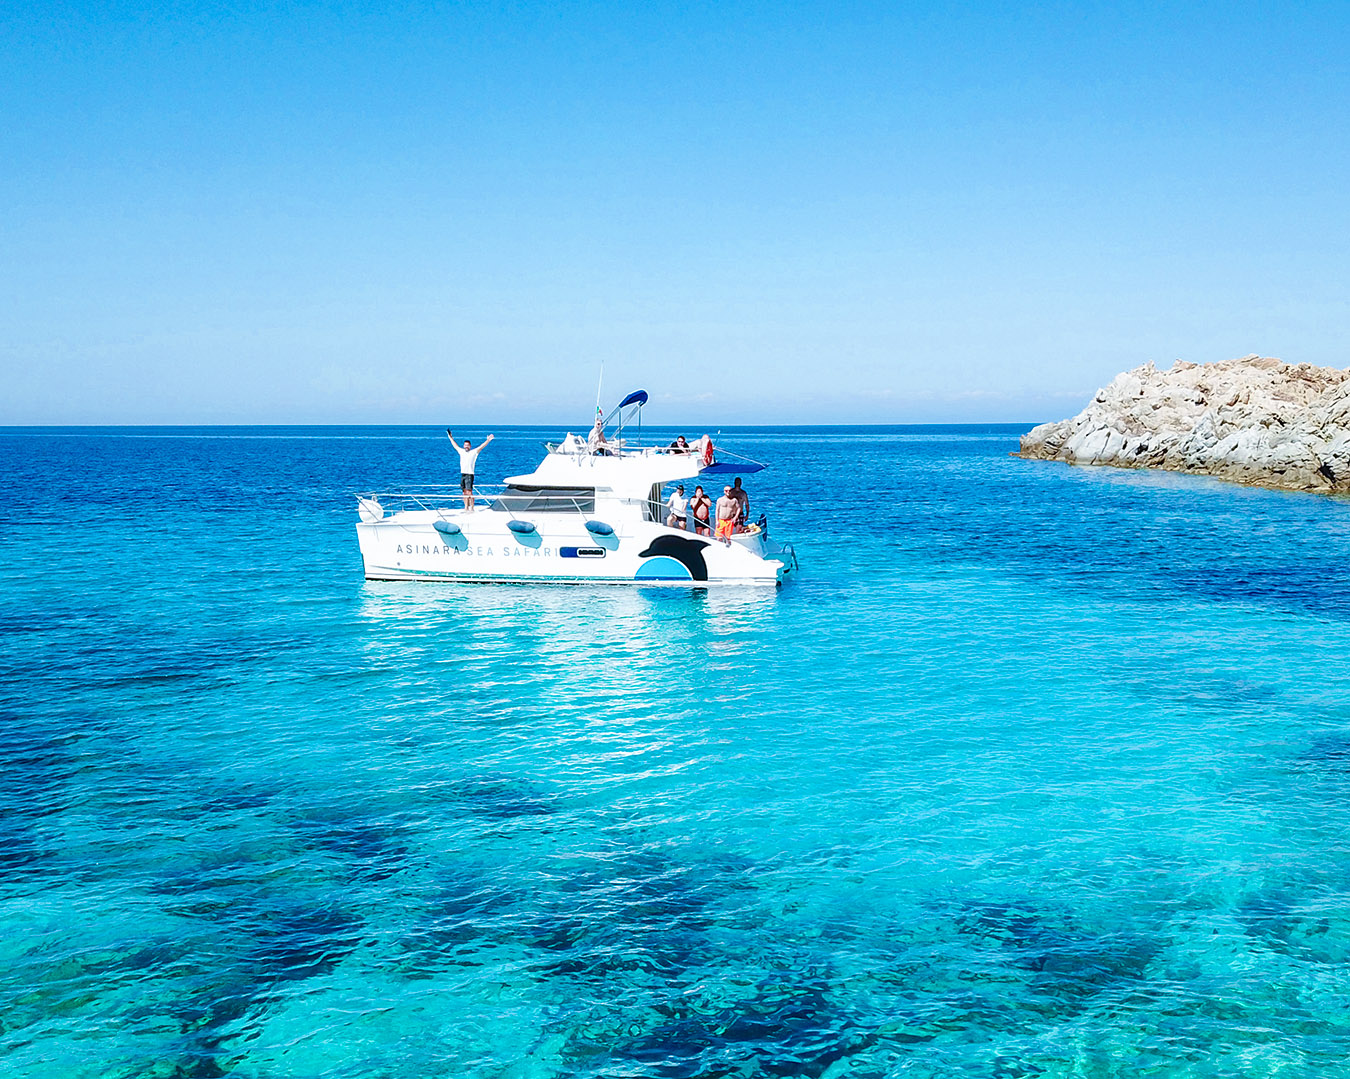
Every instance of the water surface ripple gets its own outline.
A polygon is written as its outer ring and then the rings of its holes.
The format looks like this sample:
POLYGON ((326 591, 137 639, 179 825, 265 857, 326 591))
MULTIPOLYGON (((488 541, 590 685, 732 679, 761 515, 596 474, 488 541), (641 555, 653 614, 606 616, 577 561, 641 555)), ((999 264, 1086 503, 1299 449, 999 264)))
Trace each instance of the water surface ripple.
MULTIPOLYGON (((363 583, 354 543, 352 490, 454 480, 444 435, 424 429, 132 429, 0 430, 0 866, 0 1068, 20 1077, 860 1077, 1322 1076, 1350 1074, 1350 702, 1350 503, 1165 475, 1080 469, 1010 459, 1018 428, 730 430, 719 439, 774 466, 749 482, 754 502, 799 549, 805 572, 779 593, 363 583)), ((482 461, 495 474, 529 469, 545 431, 503 430, 482 461)))

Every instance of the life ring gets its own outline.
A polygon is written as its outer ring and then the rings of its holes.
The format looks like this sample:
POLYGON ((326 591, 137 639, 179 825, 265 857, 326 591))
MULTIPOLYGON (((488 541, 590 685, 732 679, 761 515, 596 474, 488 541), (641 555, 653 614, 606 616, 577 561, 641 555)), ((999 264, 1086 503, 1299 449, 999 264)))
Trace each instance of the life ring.
POLYGON ((714 447, 711 439, 705 436, 705 445, 703 453, 703 461, 705 466, 709 466, 713 463, 714 455, 714 447))

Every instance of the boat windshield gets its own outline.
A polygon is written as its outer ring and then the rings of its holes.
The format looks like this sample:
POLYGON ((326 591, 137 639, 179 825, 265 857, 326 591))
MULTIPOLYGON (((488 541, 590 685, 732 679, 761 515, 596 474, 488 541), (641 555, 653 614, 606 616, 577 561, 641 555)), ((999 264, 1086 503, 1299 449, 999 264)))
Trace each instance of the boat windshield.
POLYGON ((508 486, 503 493, 493 501, 491 508, 513 513, 539 513, 544 512, 593 513, 595 505, 595 488, 532 487, 508 486))

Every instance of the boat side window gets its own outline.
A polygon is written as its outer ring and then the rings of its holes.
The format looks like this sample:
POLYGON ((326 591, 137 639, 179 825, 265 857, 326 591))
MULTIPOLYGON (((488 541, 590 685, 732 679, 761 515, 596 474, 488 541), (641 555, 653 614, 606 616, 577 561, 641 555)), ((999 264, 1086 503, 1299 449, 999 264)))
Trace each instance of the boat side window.
POLYGON ((594 488, 568 488, 509 486, 493 503, 491 508, 513 513, 593 513, 595 502, 594 488))

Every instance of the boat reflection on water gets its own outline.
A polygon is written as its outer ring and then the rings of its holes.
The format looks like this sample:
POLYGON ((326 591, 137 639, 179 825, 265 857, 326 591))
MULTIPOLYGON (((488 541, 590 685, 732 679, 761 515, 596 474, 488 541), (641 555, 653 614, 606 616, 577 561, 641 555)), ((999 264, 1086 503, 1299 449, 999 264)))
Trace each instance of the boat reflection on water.
POLYGON ((535 587, 507 584, 439 584, 432 588, 420 583, 367 581, 363 589, 359 616, 365 627, 363 646, 371 655, 406 663, 412 654, 460 666, 466 680, 521 684, 539 680, 573 682, 588 694, 607 693, 625 685, 635 692, 650 692, 649 675, 720 663, 754 649, 766 624, 779 618, 775 593, 761 590, 629 589, 607 586, 535 587))
POLYGON ((774 593, 760 590, 624 589, 607 586, 533 587, 510 584, 468 585, 442 583, 431 589, 422 583, 365 581, 358 615, 369 631, 368 644, 375 648, 392 645, 402 649, 423 638, 449 658, 457 651, 490 642, 509 648, 518 662, 565 655, 589 664, 610 648, 625 654, 665 654, 720 639, 731 639, 759 631, 777 613, 774 593))
POLYGON ((458 586, 399 582, 366 582, 355 629, 371 669, 409 671, 409 680, 390 693, 388 676, 371 720, 426 756, 430 786, 485 771, 571 791, 587 805, 616 813, 634 785, 668 783, 678 772, 682 791, 696 800, 702 783, 725 783, 738 755, 726 743, 726 729, 743 723, 754 685, 745 675, 766 649, 764 626, 779 617, 775 592, 750 589, 690 590, 466 584, 458 586))

